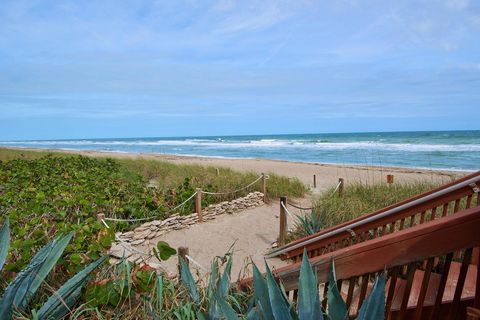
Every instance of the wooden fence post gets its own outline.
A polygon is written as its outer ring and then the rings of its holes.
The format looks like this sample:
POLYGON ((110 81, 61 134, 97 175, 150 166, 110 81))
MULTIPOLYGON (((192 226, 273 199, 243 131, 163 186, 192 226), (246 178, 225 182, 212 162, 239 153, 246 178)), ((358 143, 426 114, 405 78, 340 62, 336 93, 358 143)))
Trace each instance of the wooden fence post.
POLYGON ((340 183, 338 190, 339 196, 343 196, 344 188, 344 180, 343 178, 339 178, 339 185, 340 183))
POLYGON ((266 176, 263 172, 262 174, 261 185, 260 187, 263 194, 263 200, 265 204, 267 202, 267 198, 266 181, 266 176))
POLYGON ((389 184, 393 184, 394 180, 394 175, 390 174, 388 174, 387 177, 387 183, 389 184))
POLYGON ((316 174, 314 174, 313 177, 313 187, 316 188, 317 187, 316 180, 316 174))
POLYGON ((216 168, 216 175, 219 176, 220 174, 219 168, 216 168))
POLYGON ((287 203, 287 197, 283 195, 280 199, 280 215, 279 219, 280 223, 279 228, 279 235, 278 246, 281 247, 285 245, 286 243, 287 221, 287 217, 285 207, 286 209, 287 203))
POLYGON ((195 198, 195 211, 197 212, 198 218, 198 222, 203 222, 202 203, 202 189, 198 188, 197 187, 196 192, 197 192, 195 198))
POLYGON ((181 274, 181 262, 180 264, 181 259, 183 259, 187 267, 189 267, 189 261, 186 256, 189 254, 189 248, 187 247, 179 247, 177 251, 178 259, 178 265, 177 263, 179 278, 181 274))

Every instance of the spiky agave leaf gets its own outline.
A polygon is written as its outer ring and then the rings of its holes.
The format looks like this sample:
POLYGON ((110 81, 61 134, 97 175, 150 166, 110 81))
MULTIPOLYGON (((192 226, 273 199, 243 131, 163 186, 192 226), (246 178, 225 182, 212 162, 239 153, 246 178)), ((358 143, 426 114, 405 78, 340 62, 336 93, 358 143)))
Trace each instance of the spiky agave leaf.
POLYGON ((221 319, 221 314, 219 309, 220 309, 213 296, 213 295, 217 289, 219 280, 218 259, 216 256, 211 263, 211 270, 209 279, 207 295, 209 300, 208 318, 211 320, 221 319))
POLYGON ((357 319, 362 320, 370 319, 377 320, 384 319, 385 311, 385 275, 383 272, 376 280, 371 292, 360 308, 359 313, 357 319))
POLYGON ((336 280, 335 265, 332 257, 330 271, 328 292, 327 296, 328 308, 328 315, 331 320, 344 320, 348 312, 347 307, 345 303, 342 298, 336 283, 337 279, 336 280))
POLYGON ((59 319, 65 315, 77 301, 80 296, 82 287, 85 285, 91 272, 103 263, 107 258, 107 256, 103 256, 90 264, 71 278, 65 283, 53 294, 49 298, 46 302, 40 309, 38 312, 38 317, 40 320, 55 319, 59 319))
POLYGON ((262 320, 262 314, 260 310, 260 306, 258 305, 254 306, 247 310, 246 317, 247 320, 262 320))
POLYGON ((22 308, 26 308, 28 304, 44 280, 56 264, 58 260, 63 253, 66 247, 72 238, 75 232, 71 232, 64 237, 59 236, 52 241, 49 246, 45 246, 45 250, 43 253, 39 251, 36 256, 31 260, 33 260, 38 256, 40 259, 44 253, 45 254, 45 258, 40 268, 37 272, 30 285, 28 290, 23 297, 21 295, 17 295, 15 298, 14 304, 22 308))
POLYGON ((266 277, 270 302, 273 314, 275 320, 293 320, 293 319, 290 313, 290 306, 283 296, 280 288, 273 276, 268 265, 265 260, 266 272, 266 277))
POLYGON ((273 314, 269 296, 267 283, 260 272, 255 264, 253 264, 253 277, 254 295, 256 302, 259 307, 259 312, 262 313, 265 319, 274 319, 273 314))
POLYGON ((180 271, 181 279, 182 281, 189 291, 191 297, 195 303, 195 304, 199 305, 200 303, 200 297, 197 289, 196 284, 190 271, 183 258, 179 256, 180 262, 180 271))
POLYGON ((28 288, 31 283, 33 278, 38 270, 40 269, 42 261, 35 261, 37 262, 32 262, 18 274, 14 280, 8 286, 5 290, 3 295, 0 301, 0 319, 10 319, 13 310, 15 306, 14 303, 15 296, 20 292, 26 292, 28 288))
POLYGON ((2 269, 4 264, 5 264, 8 253, 10 240, 9 219, 8 215, 1 229, 0 230, 0 272, 2 269))
POLYGON ((236 313, 230 305, 226 302, 225 298, 219 295, 218 293, 214 292, 213 297, 215 301, 219 306, 222 315, 224 319, 229 320, 238 320, 239 318, 236 313))
POLYGON ((32 259, 29 264, 14 280, 7 288, 2 299, 2 305, 6 301, 13 306, 10 307, 5 306, 1 309, 10 312, 12 307, 15 308, 25 308, 30 300, 33 296, 38 288, 55 264, 64 249, 70 239, 68 236, 64 238, 58 237, 53 240, 40 249, 32 259), (66 238, 66 243, 62 240, 66 238))
POLYGON ((323 315, 320 304, 319 296, 318 283, 317 278, 313 271, 311 266, 305 249, 304 250, 303 257, 300 272, 298 292, 297 306, 298 310, 298 316, 299 320, 304 320, 323 319, 323 315))
POLYGON ((163 288, 164 286, 163 279, 162 275, 159 275, 156 280, 156 284, 155 286, 156 290, 155 294, 156 298, 156 308, 157 312, 161 314, 163 305, 163 288))
POLYGON ((231 270, 232 266, 232 256, 230 255, 229 257, 223 273, 218 284, 218 292, 220 296, 224 298, 228 296, 228 294, 230 286, 231 270))
POLYGON ((212 260, 211 264, 211 268, 208 286, 208 296, 210 299, 212 295, 215 290, 216 290, 218 278, 219 277, 218 266, 218 260, 216 257, 212 260))

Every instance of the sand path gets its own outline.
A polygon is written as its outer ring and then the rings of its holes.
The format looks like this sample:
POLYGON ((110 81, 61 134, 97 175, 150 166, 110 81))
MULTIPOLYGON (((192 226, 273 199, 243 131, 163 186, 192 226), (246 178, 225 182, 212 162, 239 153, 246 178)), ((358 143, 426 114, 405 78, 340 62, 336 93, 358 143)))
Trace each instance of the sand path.
MULTIPOLYGON (((272 244, 277 240, 279 229, 279 205, 276 200, 258 207, 249 209, 229 215, 225 214, 219 216, 215 219, 194 225, 187 229, 172 231, 155 240, 165 241, 175 248, 182 246, 189 248, 189 256, 209 271, 211 259, 216 256, 223 256, 233 244, 233 261, 232 276, 235 281, 240 274, 246 273, 251 275, 251 268, 248 264, 253 261, 263 272, 264 268, 264 254, 270 249, 272 244)), ((171 274, 175 274, 177 259, 173 258, 161 264, 171 274)), ((276 258, 268 260, 270 267, 279 267, 288 263, 276 258)), ((203 274, 207 271, 191 263, 191 267, 203 274)), ((147 247, 139 247, 144 251, 152 251, 147 247)))

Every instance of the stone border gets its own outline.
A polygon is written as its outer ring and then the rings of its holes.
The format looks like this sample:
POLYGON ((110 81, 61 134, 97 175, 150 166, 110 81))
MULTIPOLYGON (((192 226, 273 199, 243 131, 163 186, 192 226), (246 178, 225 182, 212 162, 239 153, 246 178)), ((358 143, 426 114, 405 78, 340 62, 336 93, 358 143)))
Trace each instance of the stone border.
MULTIPOLYGON (((182 216, 177 213, 163 220, 154 220, 143 224, 131 231, 123 233, 116 233, 116 237, 122 241, 133 247, 147 244, 156 245, 156 243, 150 243, 149 240, 158 238, 167 233, 174 230, 178 230, 188 228, 192 225, 198 223, 198 214, 194 213, 189 215, 182 216)), ((203 221, 214 220, 216 216, 224 214, 233 214, 251 208, 257 207, 264 204, 263 199, 263 193, 257 191, 250 193, 245 197, 210 205, 203 210, 203 221)), ((117 258, 121 258, 124 254, 126 259, 133 253, 118 242, 114 242, 109 252, 110 255, 117 258)))

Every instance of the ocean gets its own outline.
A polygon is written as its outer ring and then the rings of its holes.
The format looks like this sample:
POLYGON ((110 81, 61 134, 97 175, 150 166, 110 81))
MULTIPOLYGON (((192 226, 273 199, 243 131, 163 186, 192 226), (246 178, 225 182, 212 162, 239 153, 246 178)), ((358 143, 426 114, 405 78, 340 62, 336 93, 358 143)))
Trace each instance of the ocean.
POLYGON ((89 150, 115 152, 166 154, 193 156, 236 158, 259 158, 318 163, 394 166, 437 169, 464 170, 480 170, 480 130, 470 131, 403 132, 346 133, 324 134, 255 135, 233 136, 150 138, 88 139, 58 140, 0 141, 0 145, 33 148, 53 148, 71 150, 89 150))

